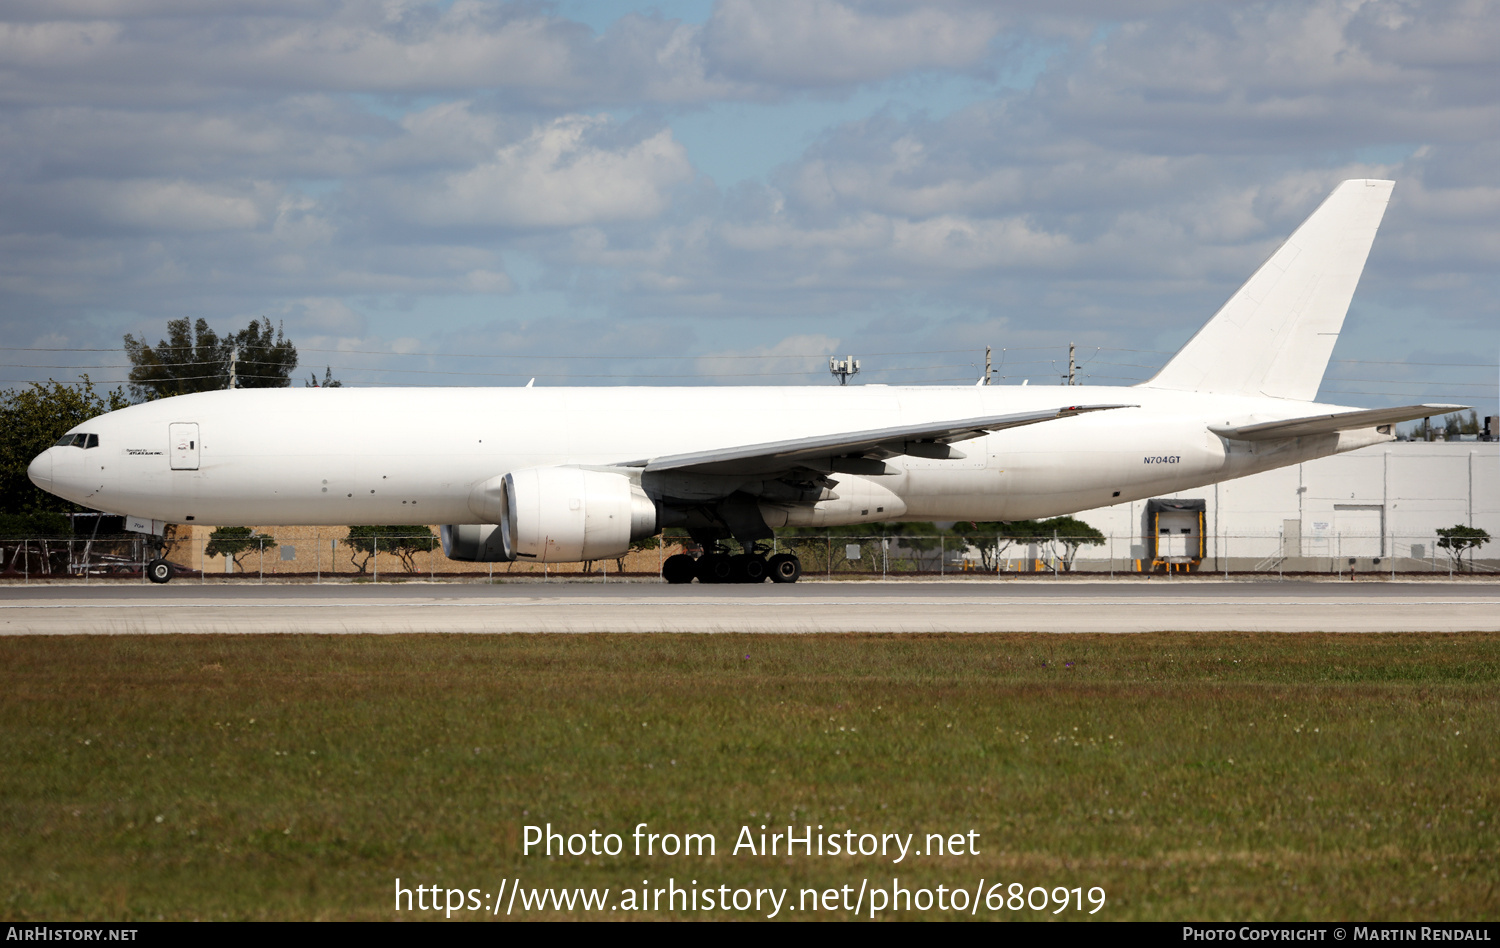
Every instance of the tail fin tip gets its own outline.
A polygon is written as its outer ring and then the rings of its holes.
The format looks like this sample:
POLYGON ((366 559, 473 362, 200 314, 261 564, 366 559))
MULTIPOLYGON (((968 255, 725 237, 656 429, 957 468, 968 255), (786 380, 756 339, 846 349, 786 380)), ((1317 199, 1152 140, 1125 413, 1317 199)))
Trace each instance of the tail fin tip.
POLYGON ((1314 400, 1395 183, 1380 179, 1351 179, 1342 182, 1196 334, 1144 385, 1178 390, 1270 396, 1305 401, 1314 400))

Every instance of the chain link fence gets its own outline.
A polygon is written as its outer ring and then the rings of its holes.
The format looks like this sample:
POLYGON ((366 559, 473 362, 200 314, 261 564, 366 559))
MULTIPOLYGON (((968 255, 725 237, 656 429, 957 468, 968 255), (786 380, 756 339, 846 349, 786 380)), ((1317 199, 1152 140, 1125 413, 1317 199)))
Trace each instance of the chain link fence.
POLYGON ((1441 543, 1436 534, 1418 537, 1333 537, 1305 539, 1290 546, 1282 536, 1219 535, 1204 538, 1204 555, 1144 542, 1140 537, 1106 535, 1094 542, 1079 542, 1059 537, 839 536, 779 538, 776 547, 796 553, 803 562, 804 576, 900 578, 904 576, 969 576, 1009 574, 1106 576, 1211 574, 1263 576, 1377 574, 1417 577, 1500 573, 1500 560, 1469 549, 1454 557, 1441 543))
MULTIPOLYGON (((802 562, 804 580, 829 579, 976 578, 987 576, 1111 577, 1200 575, 1281 577, 1356 576, 1403 578, 1500 575, 1500 550, 1468 549, 1456 556, 1437 535, 1398 537, 1305 537, 1290 541, 1281 536, 1216 535, 1174 548, 1132 536, 1107 536, 1088 543, 1057 537, 1027 538, 941 535, 855 536, 831 535, 779 537, 770 543, 770 552, 793 552, 802 562)), ((276 528, 218 543, 211 535, 167 539, 166 558, 173 564, 177 580, 202 583, 295 582, 489 581, 571 579, 656 578, 666 557, 698 549, 685 538, 664 538, 653 548, 633 550, 625 556, 586 563, 468 563, 447 559, 437 534, 352 538, 336 528, 276 528)), ((144 581, 143 567, 155 554, 156 542, 132 533, 124 536, 0 538, 0 581, 144 581)))

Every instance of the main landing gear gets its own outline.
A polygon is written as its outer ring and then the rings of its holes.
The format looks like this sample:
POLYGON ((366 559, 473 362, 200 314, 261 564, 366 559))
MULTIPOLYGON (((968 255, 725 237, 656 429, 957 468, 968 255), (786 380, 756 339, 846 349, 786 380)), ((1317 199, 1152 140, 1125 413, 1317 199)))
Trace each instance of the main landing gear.
POLYGON ((696 559, 688 554, 678 554, 668 558, 663 565, 662 576, 668 584, 683 584, 692 582, 695 578, 702 584, 739 583, 760 584, 768 578, 774 583, 795 583, 801 574, 800 559, 789 553, 780 553, 768 558, 758 551, 729 555, 715 548, 711 548, 696 559))

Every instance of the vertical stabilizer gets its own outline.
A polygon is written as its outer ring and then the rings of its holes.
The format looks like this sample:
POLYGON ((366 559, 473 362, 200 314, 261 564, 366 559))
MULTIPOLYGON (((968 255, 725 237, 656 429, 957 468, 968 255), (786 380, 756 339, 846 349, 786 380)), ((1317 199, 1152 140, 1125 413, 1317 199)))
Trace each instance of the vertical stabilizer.
POLYGON ((1144 385, 1177 390, 1260 395, 1307 401, 1315 397, 1392 190, 1393 181, 1357 179, 1341 182, 1324 202, 1153 378, 1144 385))

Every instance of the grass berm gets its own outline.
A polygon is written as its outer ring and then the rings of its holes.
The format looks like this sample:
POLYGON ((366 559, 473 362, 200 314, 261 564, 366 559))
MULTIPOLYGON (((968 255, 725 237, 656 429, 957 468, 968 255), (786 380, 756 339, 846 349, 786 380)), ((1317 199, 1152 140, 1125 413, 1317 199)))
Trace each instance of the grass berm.
MULTIPOLYGON (((1107 905, 1095 918, 1198 920, 1494 920, 1500 912, 1495 801, 1500 780, 1500 635, 1157 634, 1143 635, 262 636, 16 637, 0 640, 0 858, 5 916, 12 920, 441 918, 394 910, 394 881, 489 891, 517 876, 527 886, 715 885, 817 889, 853 883, 973 887, 979 881, 1106 889, 1107 905), (977 831, 980 855, 889 859, 729 855, 741 825, 918 834, 977 831), (627 855, 596 858, 522 856, 522 826, 549 822, 559 831, 622 833, 627 855), (658 832, 714 832, 717 857, 631 857, 627 833, 642 821, 658 832)), ((980 916, 1051 918, 1048 912, 979 911, 980 916)), ((937 910, 883 917, 942 917, 937 910)))

